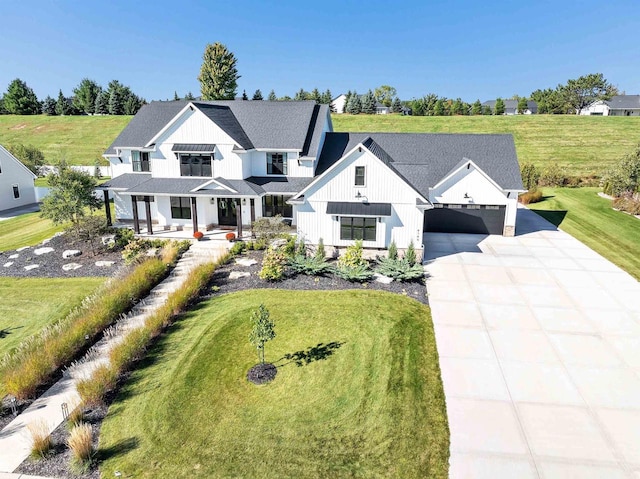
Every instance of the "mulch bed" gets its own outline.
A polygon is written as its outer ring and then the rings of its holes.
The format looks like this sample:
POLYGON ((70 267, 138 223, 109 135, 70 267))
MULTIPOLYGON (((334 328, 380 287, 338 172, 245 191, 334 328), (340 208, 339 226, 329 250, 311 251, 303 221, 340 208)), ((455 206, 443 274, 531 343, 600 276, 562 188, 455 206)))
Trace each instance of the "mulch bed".
POLYGON ((112 276, 124 263, 121 252, 102 246, 100 238, 95 242, 93 249, 89 242, 74 240, 70 235, 62 234, 45 241, 41 244, 17 251, 17 250, 0 252, 0 276, 9 277, 34 277, 63 278, 97 276, 112 276), (62 255, 65 250, 79 250, 83 253, 79 256, 64 259, 62 255), (78 269, 67 271, 62 270, 62 265, 76 263, 82 265, 78 269), (96 261, 114 261, 112 266, 95 266, 96 261), (40 248, 53 248, 53 251, 38 255, 34 252, 40 248), (31 265, 38 265, 38 268, 28 270, 24 268, 31 265), (19 255, 15 258, 9 258, 14 255, 19 255), (6 266, 9 262, 14 264, 6 266))

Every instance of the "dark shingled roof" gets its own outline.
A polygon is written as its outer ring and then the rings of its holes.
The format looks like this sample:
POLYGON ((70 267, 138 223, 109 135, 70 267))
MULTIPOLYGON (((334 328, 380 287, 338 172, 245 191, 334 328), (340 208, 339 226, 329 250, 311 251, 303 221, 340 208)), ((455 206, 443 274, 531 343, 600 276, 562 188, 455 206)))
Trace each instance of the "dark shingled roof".
POLYGON ((249 177, 246 181, 259 187, 263 193, 279 194, 286 193, 296 193, 300 191, 310 184, 313 180, 313 178, 296 177, 280 177, 276 178, 270 177, 249 177))
POLYGON ((204 178, 151 178, 146 181, 128 189, 125 194, 146 195, 163 194, 166 195, 193 195, 192 191, 211 180, 204 178))
POLYGON ((213 152, 215 148, 215 144, 174 144, 171 151, 178 152, 213 152))
POLYGON ((640 109, 640 95, 618 95, 612 97, 607 103, 611 109, 640 109))
POLYGON ((145 182, 151 178, 151 173, 125 173, 109 180, 105 182, 97 187, 104 189, 124 190, 136 187, 138 185, 145 182))
POLYGON ((363 141, 376 146, 371 150, 377 157, 381 149, 386 154, 380 159, 385 162, 422 195, 428 199, 429 189, 437 184, 465 159, 471 160, 497 183, 503 189, 519 190, 523 188, 513 137, 509 134, 427 134, 405 133, 327 133, 316 171, 317 176, 322 174, 349 151, 363 141))
MULTIPOLYGON (((328 105, 317 105, 312 101, 273 102, 265 101, 230 101, 193 101, 193 105, 201 111, 228 134, 244 149, 285 149, 300 150, 303 156, 317 157, 323 122, 327 117, 328 105)), ((189 102, 182 100, 167 102, 156 101, 144 106, 114 141, 104 154, 115 155, 115 148, 142 148, 180 112, 189 102)))
MULTIPOLYGON (((515 113, 517 110, 518 100, 512 99, 505 99, 503 101, 505 105, 505 112, 510 112, 515 113)), ((537 102, 530 100, 527 103, 527 107, 533 114, 537 113, 538 109, 537 102)), ((483 106, 489 106, 493 112, 495 106, 496 100, 490 100, 482 103, 483 106)))
POLYGON ((374 203, 352 202, 328 202, 327 205, 326 214, 333 215, 346 215, 369 216, 391 216, 391 203, 374 203))

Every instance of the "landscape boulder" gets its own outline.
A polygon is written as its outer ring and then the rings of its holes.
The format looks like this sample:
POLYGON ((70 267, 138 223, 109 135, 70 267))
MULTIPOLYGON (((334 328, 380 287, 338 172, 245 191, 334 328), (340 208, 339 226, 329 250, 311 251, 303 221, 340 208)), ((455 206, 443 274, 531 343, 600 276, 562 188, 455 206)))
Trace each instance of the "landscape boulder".
POLYGON ((79 250, 65 250, 62 255, 63 259, 68 259, 68 258, 80 256, 83 253, 79 250))

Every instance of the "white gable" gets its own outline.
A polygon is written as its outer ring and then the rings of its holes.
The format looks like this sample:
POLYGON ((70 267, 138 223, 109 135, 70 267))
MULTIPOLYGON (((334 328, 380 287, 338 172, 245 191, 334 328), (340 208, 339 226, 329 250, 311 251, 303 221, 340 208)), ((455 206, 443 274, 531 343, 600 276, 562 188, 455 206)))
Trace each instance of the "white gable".
POLYGON ((156 144, 173 144, 182 143, 205 144, 222 144, 233 145, 237 142, 232 138, 202 112, 197 109, 192 110, 186 109, 178 119, 165 131, 155 139, 156 144))
POLYGON ((496 205, 507 204, 507 199, 503 191, 481 170, 471 162, 469 162, 450 175, 430 190, 430 201, 439 203, 480 204, 487 204, 496 205))

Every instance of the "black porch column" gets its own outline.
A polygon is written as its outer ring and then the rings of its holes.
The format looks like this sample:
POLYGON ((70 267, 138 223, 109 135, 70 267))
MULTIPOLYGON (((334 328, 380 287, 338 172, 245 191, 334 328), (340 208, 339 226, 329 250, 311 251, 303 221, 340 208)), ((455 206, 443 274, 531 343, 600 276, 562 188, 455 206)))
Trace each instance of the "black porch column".
MULTIPOLYGON (((255 201, 252 197, 252 199, 250 199, 250 215, 251 225, 253 228, 253 224, 255 221, 255 201)), ((255 235, 252 228, 251 231, 251 237, 254 239, 255 235)))
POLYGON ((197 210, 196 197, 191 197, 191 213, 193 224, 193 233, 197 232, 198 230, 198 223, 197 210))
POLYGON ((135 195, 131 195, 132 201, 133 214, 134 222, 134 231, 136 234, 140 234, 139 216, 138 214, 137 203, 137 199, 135 195))
POLYGON ((151 235, 153 234, 152 223, 151 212, 150 203, 150 199, 149 195, 144 197, 145 207, 146 219, 147 229, 147 233, 151 235))
POLYGON ((107 222, 107 226, 112 226, 112 222, 111 215, 110 206, 109 191, 105 189, 104 191, 103 189, 104 201, 106 218, 107 222))
POLYGON ((237 235, 238 239, 242 239, 242 203, 241 205, 242 200, 237 198, 236 202, 237 228, 237 235))

